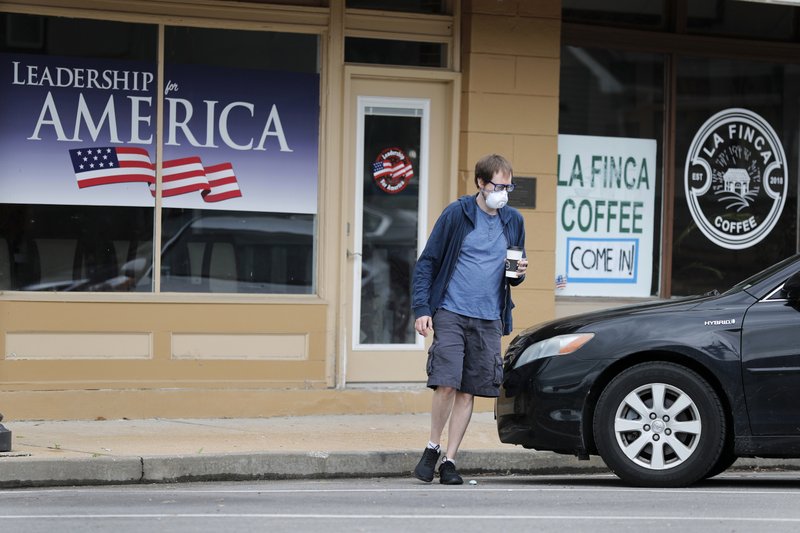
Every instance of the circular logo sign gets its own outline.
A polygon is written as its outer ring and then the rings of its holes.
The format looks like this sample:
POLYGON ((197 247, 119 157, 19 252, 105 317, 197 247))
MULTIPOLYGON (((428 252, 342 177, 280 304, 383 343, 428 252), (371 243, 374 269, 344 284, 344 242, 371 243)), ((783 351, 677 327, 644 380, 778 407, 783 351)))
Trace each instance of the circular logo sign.
POLYGON ((402 150, 398 148, 387 148, 380 152, 373 165, 373 175, 376 185, 385 192, 392 194, 398 193, 405 189, 414 174, 410 160, 402 150))
POLYGON ((774 130, 762 117, 746 109, 733 108, 719 112, 707 120, 697 132, 690 146, 685 168, 685 193, 690 212, 696 224, 706 237, 719 246, 730 249, 743 249, 754 245, 766 237, 776 225, 784 207, 788 186, 786 157, 781 142, 774 130))

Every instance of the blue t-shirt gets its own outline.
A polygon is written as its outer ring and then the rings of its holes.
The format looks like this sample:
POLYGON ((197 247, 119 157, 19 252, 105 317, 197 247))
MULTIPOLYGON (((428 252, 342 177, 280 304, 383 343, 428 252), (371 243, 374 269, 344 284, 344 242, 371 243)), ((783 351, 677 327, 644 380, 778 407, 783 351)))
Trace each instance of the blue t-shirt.
POLYGON ((502 286, 504 273, 507 244, 500 217, 496 215, 490 215, 477 208, 476 228, 466 236, 456 263, 455 270, 449 284, 441 307, 455 313, 474 318, 489 320, 500 320, 502 286))

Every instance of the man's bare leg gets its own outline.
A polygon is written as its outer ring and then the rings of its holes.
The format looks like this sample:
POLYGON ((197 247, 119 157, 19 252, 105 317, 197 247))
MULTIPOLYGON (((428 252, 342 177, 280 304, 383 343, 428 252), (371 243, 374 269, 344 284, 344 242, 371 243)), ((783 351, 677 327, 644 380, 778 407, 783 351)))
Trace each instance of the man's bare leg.
POLYGON ((432 403, 431 416, 431 427, 430 442, 437 445, 436 449, 429 445, 423 452, 423 454, 413 473, 415 477, 423 481, 428 482, 432 481, 434 477, 434 470, 441 453, 438 445, 440 442, 444 427, 450 417, 456 392, 454 388, 438 386, 434 391, 432 403))
POLYGON ((451 387, 438 386, 434 391, 432 402, 430 442, 437 444, 440 443, 443 430, 448 419, 451 415, 456 394, 456 390, 451 387))
POLYGON ((459 391, 457 391, 452 404, 448 434, 448 441, 446 455, 448 459, 455 460, 456 455, 467 428, 470 422, 474 404, 474 396, 470 394, 459 391))

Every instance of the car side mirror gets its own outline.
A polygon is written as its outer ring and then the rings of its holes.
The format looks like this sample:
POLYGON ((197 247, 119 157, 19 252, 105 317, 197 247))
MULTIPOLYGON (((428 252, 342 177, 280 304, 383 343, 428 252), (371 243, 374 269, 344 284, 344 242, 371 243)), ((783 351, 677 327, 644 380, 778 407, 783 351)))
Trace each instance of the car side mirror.
POLYGON ((792 301, 800 301, 800 272, 798 272, 789 277, 784 284, 781 293, 787 300, 792 301))

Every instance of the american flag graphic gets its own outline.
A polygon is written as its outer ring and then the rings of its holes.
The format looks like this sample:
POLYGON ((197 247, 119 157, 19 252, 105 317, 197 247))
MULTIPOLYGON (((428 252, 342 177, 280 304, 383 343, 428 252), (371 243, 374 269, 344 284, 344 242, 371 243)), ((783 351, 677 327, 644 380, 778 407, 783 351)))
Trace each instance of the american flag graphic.
MULTIPOLYGON (((132 147, 95 147, 68 150, 79 188, 106 184, 138 182, 148 183, 152 195, 155 196, 155 166, 151 161, 146 149, 132 147)), ((162 197, 169 197, 199 191, 206 202, 215 202, 242 196, 232 165, 228 162, 204 167, 200 157, 188 157, 164 162, 162 166, 162 197)))
POLYGON ((79 188, 108 184, 136 182, 155 183, 155 167, 150 161, 148 152, 144 149, 132 147, 98 147, 100 148, 77 149, 69 150, 71 160, 79 188))
POLYGON ((566 276, 560 275, 559 274, 556 278, 556 288, 559 289, 565 289, 567 285, 567 280, 566 276))
POLYGON ((206 174, 210 188, 201 193, 206 202, 214 202, 242 196, 231 163, 223 163, 205 168, 206 174))
POLYGON ((385 176, 389 176, 394 180, 413 176, 413 169, 411 164, 400 161, 393 165, 391 161, 373 162, 373 175, 375 179, 385 176))
POLYGON ((391 163, 387 161, 377 162, 373 163, 373 177, 377 178, 391 174, 391 167, 392 167, 391 163))

